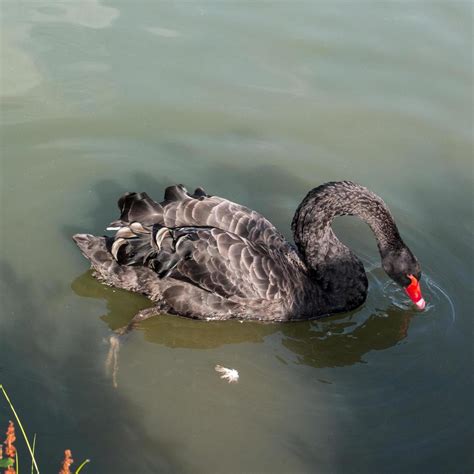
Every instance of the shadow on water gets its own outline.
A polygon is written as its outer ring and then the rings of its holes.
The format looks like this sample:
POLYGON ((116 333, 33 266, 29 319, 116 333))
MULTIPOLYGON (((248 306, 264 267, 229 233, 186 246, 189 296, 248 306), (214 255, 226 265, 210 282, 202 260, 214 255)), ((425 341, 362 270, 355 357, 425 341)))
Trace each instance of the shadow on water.
MULTIPOLYGON (((37 437, 37 459, 44 472, 57 472, 64 448, 72 449, 75 459, 92 458, 91 472, 124 472, 124 466, 129 466, 136 453, 140 453, 140 472, 175 471, 180 472, 179 446, 166 439, 165 434, 160 438, 150 436, 139 424, 145 415, 141 409, 133 405, 108 383, 104 383, 102 363, 97 363, 101 358, 102 348, 97 349, 97 341, 100 336, 95 337, 87 330, 70 332, 65 314, 61 321, 51 313, 51 301, 61 297, 57 288, 44 285, 36 287, 30 279, 20 278, 12 266, 3 262, 0 265, 0 294, 2 302, 2 314, 0 318, 0 345, 2 352, 0 363, 0 382, 5 385, 30 436, 36 431, 37 437), (143 453, 154 453, 148 456, 143 453)), ((0 429, 4 428, 11 415, 0 400, 0 429)))
MULTIPOLYGON (((251 343, 262 343, 267 336, 279 333, 282 338, 282 345, 296 357, 296 363, 320 368, 346 366, 363 362, 363 356, 373 350, 382 350, 393 346, 407 337, 409 324, 415 312, 392 307, 384 311, 375 312, 361 321, 357 316, 358 311, 329 317, 320 320, 289 323, 270 323, 229 321, 215 322, 206 322, 168 315, 153 318, 143 323, 139 327, 147 341, 173 348, 210 349, 230 344, 251 343)), ((108 313, 100 317, 112 330, 125 326, 137 311, 151 304, 146 298, 121 290, 117 290, 107 287, 92 277, 91 271, 87 271, 72 282, 71 288, 78 296, 106 300, 108 313)))

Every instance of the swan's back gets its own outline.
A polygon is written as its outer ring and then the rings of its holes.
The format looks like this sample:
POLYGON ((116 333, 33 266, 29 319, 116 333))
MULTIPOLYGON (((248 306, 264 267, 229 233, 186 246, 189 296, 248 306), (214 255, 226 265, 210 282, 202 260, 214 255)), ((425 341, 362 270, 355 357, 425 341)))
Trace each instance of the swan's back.
POLYGON ((111 223, 109 229, 117 230, 114 237, 75 236, 76 241, 103 281, 118 287, 117 275, 127 276, 127 287, 133 281, 133 290, 144 293, 165 304, 168 311, 191 317, 211 318, 249 317, 263 319, 284 319, 295 295, 295 284, 303 267, 298 255, 271 223, 257 212, 217 196, 210 196, 199 187, 192 195, 180 184, 166 189, 164 201, 157 203, 145 193, 127 193, 119 199, 120 219, 111 223), (140 289, 140 281, 146 274, 146 284, 140 289))
POLYGON ((183 185, 172 185, 165 190, 164 200, 158 204, 145 193, 127 193, 119 199, 118 204, 121 214, 120 220, 113 222, 111 226, 125 226, 133 222, 139 222, 146 225, 157 224, 170 228, 191 226, 200 227, 214 227, 243 237, 250 241, 270 246, 288 245, 286 241, 271 222, 259 213, 246 207, 223 198, 209 195, 201 188, 197 188, 193 194, 189 193, 183 185))

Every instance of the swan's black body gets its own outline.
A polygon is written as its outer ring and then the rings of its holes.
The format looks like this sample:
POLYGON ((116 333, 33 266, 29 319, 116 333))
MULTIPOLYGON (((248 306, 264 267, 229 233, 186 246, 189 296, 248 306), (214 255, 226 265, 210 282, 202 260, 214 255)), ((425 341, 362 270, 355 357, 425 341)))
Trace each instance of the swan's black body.
POLYGON ((327 183, 310 191, 296 211, 292 225, 296 246, 288 243, 272 224, 257 212, 219 197, 207 195, 200 187, 190 195, 182 185, 167 187, 164 201, 158 204, 145 193, 126 193, 118 202, 121 213, 120 220, 110 224, 117 229, 116 237, 100 237, 84 234, 75 235, 74 239, 93 267, 95 276, 109 285, 145 294, 156 303, 156 307, 140 314, 134 319, 139 320, 162 311, 200 319, 226 319, 235 318, 274 321, 310 319, 355 308, 365 301, 368 284, 363 265, 353 252, 338 240, 331 228, 333 218, 340 215, 354 215, 366 220, 376 237, 384 268, 391 277, 403 286, 408 284, 406 274, 420 275, 419 264, 401 239, 390 213, 383 200, 364 187, 345 181, 327 183))

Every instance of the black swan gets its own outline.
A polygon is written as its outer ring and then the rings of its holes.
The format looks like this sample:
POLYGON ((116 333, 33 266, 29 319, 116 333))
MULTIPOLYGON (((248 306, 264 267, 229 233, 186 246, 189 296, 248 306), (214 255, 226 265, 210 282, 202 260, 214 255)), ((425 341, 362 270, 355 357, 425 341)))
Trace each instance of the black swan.
POLYGON ((76 234, 73 238, 86 258, 90 260, 96 278, 109 285, 144 294, 156 305, 140 312, 133 318, 131 325, 161 312, 208 320, 237 318, 270 321, 304 320, 350 310, 360 306, 366 299, 368 283, 363 264, 356 255, 337 238, 330 225, 336 216, 353 215, 362 218, 375 234, 384 269, 388 276, 404 288, 415 305, 421 310, 426 306, 419 287, 421 272, 419 263, 400 237, 397 227, 384 201, 366 188, 348 181, 326 183, 310 191, 299 206, 293 219, 292 228, 296 245, 289 244, 272 224, 257 212, 222 198, 209 195, 200 187, 191 195, 181 184, 166 188, 164 202, 156 203, 145 193, 126 193, 117 202, 122 215, 106 229, 116 231, 114 237, 76 234))

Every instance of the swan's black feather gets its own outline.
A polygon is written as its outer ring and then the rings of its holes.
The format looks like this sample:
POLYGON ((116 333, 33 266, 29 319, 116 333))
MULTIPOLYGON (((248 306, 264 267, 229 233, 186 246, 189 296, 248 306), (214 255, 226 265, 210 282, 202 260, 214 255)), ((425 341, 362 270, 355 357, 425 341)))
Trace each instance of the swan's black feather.
POLYGON ((184 199, 189 195, 183 185, 174 185, 166 188, 164 196, 164 200, 167 201, 181 201, 184 199))
POLYGON ((120 220, 124 223, 139 222, 147 225, 162 221, 163 215, 163 210, 162 206, 154 201, 144 192, 142 193, 126 193, 118 200, 118 206, 121 212, 120 220))
POLYGON ((365 301, 368 284, 363 265, 353 252, 337 239, 331 228, 331 222, 337 215, 354 214, 365 220, 374 231, 385 268, 393 280, 404 281, 407 272, 420 276, 419 264, 401 239, 392 217, 383 200, 363 187, 347 181, 327 183, 310 191, 297 210, 292 224, 298 249, 286 241, 273 225, 256 211, 219 197, 210 195, 198 187, 192 195, 181 185, 169 186, 165 192, 164 201, 157 203, 145 193, 126 193, 119 200, 120 220, 113 223, 118 229, 115 237, 97 237, 80 233, 73 237, 83 253, 90 261, 98 278, 110 285, 145 294, 155 301, 161 310, 195 318, 227 319, 232 317, 271 320, 308 319, 355 308, 365 301))

